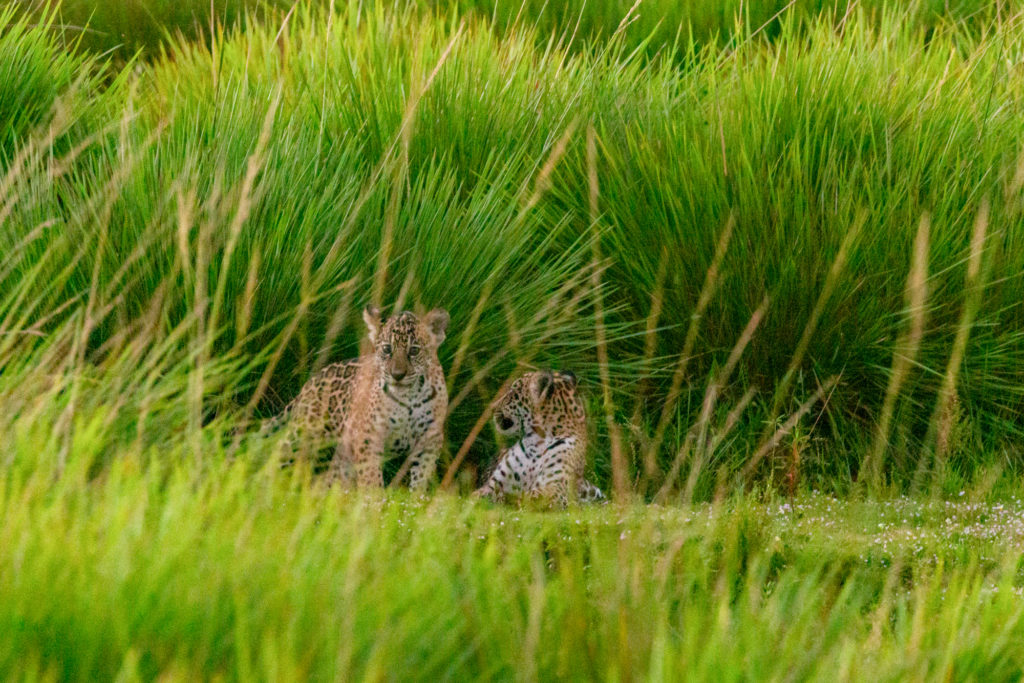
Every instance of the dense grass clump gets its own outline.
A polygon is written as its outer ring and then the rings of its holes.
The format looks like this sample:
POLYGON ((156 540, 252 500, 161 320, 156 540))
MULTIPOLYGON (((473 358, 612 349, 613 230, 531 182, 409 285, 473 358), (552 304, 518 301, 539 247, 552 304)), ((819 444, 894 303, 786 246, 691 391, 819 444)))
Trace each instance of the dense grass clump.
MULTIPOLYGON (((896 481, 920 480, 922 457, 938 449, 941 461, 969 452, 998 452, 1019 435, 1024 339, 1018 320, 1024 289, 1017 174, 1021 100, 1006 57, 1020 51, 1019 21, 996 22, 984 38, 953 27, 925 35, 904 14, 851 12, 837 31, 831 19, 783 22, 777 42, 750 39, 729 50, 707 48, 683 71, 667 60, 631 60, 620 44, 573 54, 552 43, 542 50, 528 28, 499 37, 486 23, 384 6, 338 8, 335 14, 299 6, 284 27, 254 27, 214 46, 180 44, 126 87, 106 92, 110 131, 55 183, 36 183, 18 196, 5 229, 15 242, 54 215, 66 222, 60 240, 33 242, 26 254, 47 254, 34 268, 49 284, 55 308, 104 283, 115 283, 110 316, 96 323, 87 345, 94 347, 155 305, 171 327, 197 316, 204 355, 250 357, 261 411, 279 407, 319 363, 356 353, 358 311, 366 301, 450 308, 454 338, 442 350, 456 397, 448 438, 461 445, 490 397, 518 363, 573 368, 606 399, 603 424, 627 466, 665 494, 690 467, 688 491, 708 493, 718 470, 754 475, 757 462, 782 448, 808 451, 802 467, 821 477, 856 475, 869 447, 896 481)), ((242 390, 212 400, 211 412, 252 401, 242 390)), ((490 448, 481 440, 469 462, 486 463, 490 448)))
MULTIPOLYGON (((1011 677, 1021 670, 1020 546, 1024 535, 1024 508, 1012 489, 995 492, 982 480, 955 500, 845 503, 828 496, 742 498, 692 506, 610 506, 550 514, 491 508, 441 493, 426 501, 396 492, 370 495, 327 490, 311 479, 308 466, 281 471, 270 440, 231 438, 232 419, 203 420, 203 397, 223 394, 244 369, 226 357, 197 364, 193 349, 203 340, 193 320, 163 331, 156 314, 129 326, 132 331, 84 359, 89 327, 81 315, 39 337, 32 328, 0 336, 0 430, 6 436, 0 462, 0 666, 7 677, 84 680, 100 678, 188 680, 219 675, 230 679, 479 678, 653 677, 869 679, 1011 677)), ((107 307, 97 294, 95 317, 107 307)))

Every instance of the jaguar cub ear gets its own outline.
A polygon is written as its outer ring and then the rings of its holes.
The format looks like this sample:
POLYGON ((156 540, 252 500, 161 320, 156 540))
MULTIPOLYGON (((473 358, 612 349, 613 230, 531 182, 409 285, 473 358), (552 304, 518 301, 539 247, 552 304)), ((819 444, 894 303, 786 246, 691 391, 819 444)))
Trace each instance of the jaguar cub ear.
POLYGON ((367 305, 363 311, 363 319, 367 326, 369 339, 372 344, 376 344, 378 334, 382 323, 381 316, 381 312, 379 308, 372 305, 367 305))
POLYGON ((425 315, 424 322, 432 338, 434 347, 438 346, 445 340, 447 327, 450 321, 450 317, 448 313, 445 309, 438 308, 433 310, 425 315))
POLYGON ((578 379, 574 372, 568 371, 563 371, 558 372, 559 377, 564 381, 572 388, 576 388, 578 384, 578 379))
POLYGON ((531 381, 530 388, 534 400, 537 404, 541 404, 551 397, 554 386, 554 375, 549 371, 543 371, 535 374, 531 381))

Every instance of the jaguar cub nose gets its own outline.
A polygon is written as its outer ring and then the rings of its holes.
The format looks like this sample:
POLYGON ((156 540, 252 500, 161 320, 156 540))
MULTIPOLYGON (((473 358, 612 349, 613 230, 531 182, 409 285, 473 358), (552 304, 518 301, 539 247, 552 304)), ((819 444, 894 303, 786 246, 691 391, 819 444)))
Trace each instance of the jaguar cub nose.
POLYGON ((392 377, 395 381, 401 381, 407 375, 407 371, 403 370, 394 370, 390 372, 392 377))

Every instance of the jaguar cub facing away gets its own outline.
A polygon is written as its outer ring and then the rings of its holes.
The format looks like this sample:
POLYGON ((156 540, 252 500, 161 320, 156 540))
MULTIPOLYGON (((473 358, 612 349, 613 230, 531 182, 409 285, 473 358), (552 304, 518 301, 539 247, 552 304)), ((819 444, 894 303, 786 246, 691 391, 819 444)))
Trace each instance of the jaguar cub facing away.
POLYGON ((437 349, 445 338, 450 315, 443 309, 435 309, 421 317, 404 310, 383 321, 379 309, 369 306, 362 312, 374 350, 360 358, 328 365, 308 381, 281 414, 263 423, 262 432, 284 426, 289 430, 284 446, 291 451, 297 446, 315 450, 330 444, 336 446, 327 480, 350 485, 354 481, 360 487, 379 487, 383 485, 382 461, 385 454, 409 459, 410 489, 423 490, 433 476, 443 440, 443 428, 448 402, 444 373, 437 356, 437 349))
POLYGON ((570 372, 535 371, 525 374, 514 382, 498 401, 494 413, 494 423, 499 434, 519 440, 500 454, 498 463, 487 481, 474 495, 500 500, 508 496, 523 496, 565 506, 571 498, 583 502, 595 502, 605 500, 601 490, 584 478, 587 435, 586 415, 577 387, 577 378, 570 372))

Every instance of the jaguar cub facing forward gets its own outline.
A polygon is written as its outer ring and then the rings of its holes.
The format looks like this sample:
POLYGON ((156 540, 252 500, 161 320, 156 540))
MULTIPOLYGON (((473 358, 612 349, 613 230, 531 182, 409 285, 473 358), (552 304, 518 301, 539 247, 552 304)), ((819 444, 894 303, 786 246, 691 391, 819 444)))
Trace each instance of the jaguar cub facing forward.
POLYGON ((474 494, 498 501, 507 496, 521 496, 566 505, 571 498, 584 502, 595 502, 605 499, 600 489, 584 479, 587 433, 586 417, 583 404, 577 389, 577 378, 570 372, 535 371, 518 378, 498 401, 494 414, 494 423, 498 433, 519 440, 502 452, 496 467, 486 483, 474 494))
POLYGON ((421 491, 433 476, 442 442, 448 400, 443 370, 436 351, 445 338, 449 315, 444 309, 436 309, 421 317, 409 312, 399 312, 383 322, 378 308, 370 306, 363 313, 373 351, 359 358, 327 366, 305 384, 298 395, 280 415, 265 422, 262 432, 287 424, 286 446, 318 449, 333 444, 336 450, 329 469, 329 481, 351 484, 354 478, 359 487, 379 487, 383 485, 382 460, 386 454, 410 460, 410 488, 421 491))

